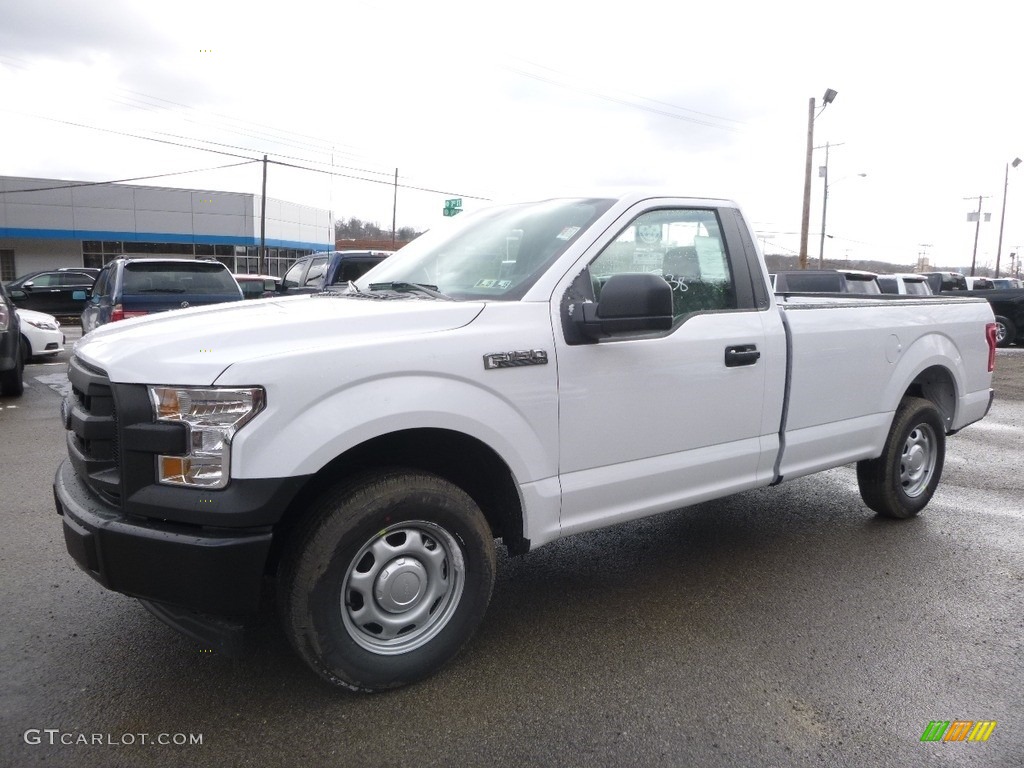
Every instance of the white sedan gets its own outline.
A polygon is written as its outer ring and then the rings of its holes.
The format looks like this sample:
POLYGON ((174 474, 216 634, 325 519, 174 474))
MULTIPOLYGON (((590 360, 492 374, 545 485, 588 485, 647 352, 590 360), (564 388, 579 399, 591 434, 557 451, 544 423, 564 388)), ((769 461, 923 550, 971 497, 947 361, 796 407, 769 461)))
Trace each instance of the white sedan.
POLYGON ((26 363, 33 357, 47 355, 55 355, 63 351, 66 339, 56 318, 48 314, 36 311, 24 309, 16 309, 19 317, 23 342, 22 353, 26 363))

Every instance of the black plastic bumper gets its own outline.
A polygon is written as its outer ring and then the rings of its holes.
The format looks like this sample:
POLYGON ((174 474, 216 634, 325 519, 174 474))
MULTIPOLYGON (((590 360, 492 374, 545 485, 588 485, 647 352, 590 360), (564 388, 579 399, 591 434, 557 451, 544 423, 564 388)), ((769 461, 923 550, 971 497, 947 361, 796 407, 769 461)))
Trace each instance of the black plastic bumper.
POLYGON ((259 606, 264 571, 272 537, 270 529, 209 529, 198 526, 166 523, 127 516, 96 498, 75 473, 69 461, 64 461, 57 471, 54 482, 54 494, 58 514, 63 515, 63 529, 68 552, 83 569, 107 588, 141 599, 221 617, 236 618, 254 614, 259 606))

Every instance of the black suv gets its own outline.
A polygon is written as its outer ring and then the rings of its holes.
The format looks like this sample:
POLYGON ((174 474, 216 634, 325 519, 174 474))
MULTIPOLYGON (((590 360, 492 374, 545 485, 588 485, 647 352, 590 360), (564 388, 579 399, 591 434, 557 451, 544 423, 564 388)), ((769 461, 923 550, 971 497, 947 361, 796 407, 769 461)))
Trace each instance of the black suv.
POLYGON ((8 297, 3 287, 0 285, 0 395, 20 396, 23 392, 23 357, 21 347, 20 321, 14 304, 8 297))
POLYGON ((301 258, 290 267, 284 276, 280 290, 289 294, 306 293, 316 293, 332 285, 343 285, 350 281, 355 281, 394 252, 388 251, 358 250, 318 252, 301 258))
MULTIPOLYGON (((105 265, 88 295, 81 320, 84 334, 106 323, 168 310, 240 300, 244 299, 241 289, 226 266, 216 261, 183 259, 119 258, 105 265)), ((83 291, 80 298, 87 298, 83 291)))
POLYGON ((76 291, 87 291, 93 284, 99 270, 84 268, 61 268, 34 272, 20 277, 6 284, 8 295, 19 308, 37 311, 57 316, 78 316, 84 308, 84 300, 75 300, 73 296, 76 291))

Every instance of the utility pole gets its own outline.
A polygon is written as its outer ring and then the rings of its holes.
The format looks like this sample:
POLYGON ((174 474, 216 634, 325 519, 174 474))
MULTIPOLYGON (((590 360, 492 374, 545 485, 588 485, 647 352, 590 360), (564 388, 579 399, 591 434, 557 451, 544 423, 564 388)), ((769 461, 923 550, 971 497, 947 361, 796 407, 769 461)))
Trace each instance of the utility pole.
POLYGON ((265 267, 266 252, 265 245, 266 207, 267 162, 267 155, 265 154, 263 158, 262 192, 261 207, 260 238, 260 243, 258 257, 258 268, 259 274, 266 274, 265 267))
POLYGON ((398 167, 395 170, 394 190, 393 197, 393 211, 392 234, 392 250, 395 250, 396 234, 396 223, 397 201, 398 177, 398 167))
POLYGON ((815 106, 815 100, 812 96, 809 100, 808 116, 807 143, 805 169, 804 190, 800 244, 799 263, 802 270, 807 268, 807 251, 809 227, 811 183, 811 174, 813 143, 813 126, 815 106))
POLYGON ((818 268, 823 270, 823 259, 826 224, 826 218, 828 195, 828 173, 829 151, 830 144, 826 141, 825 150, 825 164, 823 167, 823 174, 819 168, 819 175, 823 176, 824 180, 823 202, 819 254, 819 263, 818 268))
MULTIPOLYGON (((986 196, 978 196, 978 208, 976 213, 974 214, 976 223, 976 230, 975 234, 971 268, 970 272, 970 276, 975 276, 977 248, 980 230, 980 226, 982 215, 982 201, 986 196)), ((969 198, 962 198, 968 200, 973 199, 973 197, 969 198)))
MULTIPOLYGON (((807 145, 805 164, 804 190, 799 261, 801 269, 807 269, 807 249, 809 229, 811 182, 811 172, 813 145, 813 127, 815 116, 815 100, 812 96, 809 100, 808 114, 807 145)), ((822 111, 833 102, 838 93, 834 90, 829 88, 824 92, 822 111)))

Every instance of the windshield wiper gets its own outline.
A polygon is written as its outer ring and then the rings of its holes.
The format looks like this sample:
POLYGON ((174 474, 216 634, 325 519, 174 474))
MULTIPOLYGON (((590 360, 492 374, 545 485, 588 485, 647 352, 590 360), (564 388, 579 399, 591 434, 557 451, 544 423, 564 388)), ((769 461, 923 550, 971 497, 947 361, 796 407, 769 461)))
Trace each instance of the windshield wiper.
POLYGON ((145 289, 140 289, 137 293, 184 293, 186 290, 179 288, 149 288, 145 289))
POLYGON ((439 291, 438 286, 434 285, 398 281, 393 282, 371 283, 368 290, 373 291, 387 290, 401 293, 408 292, 418 292, 434 298, 449 300, 454 300, 453 298, 439 291))

